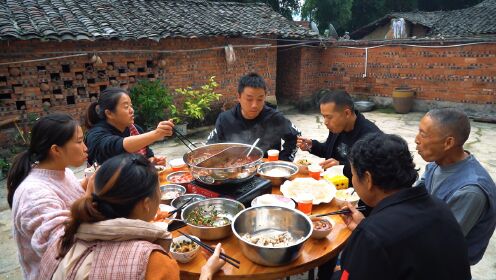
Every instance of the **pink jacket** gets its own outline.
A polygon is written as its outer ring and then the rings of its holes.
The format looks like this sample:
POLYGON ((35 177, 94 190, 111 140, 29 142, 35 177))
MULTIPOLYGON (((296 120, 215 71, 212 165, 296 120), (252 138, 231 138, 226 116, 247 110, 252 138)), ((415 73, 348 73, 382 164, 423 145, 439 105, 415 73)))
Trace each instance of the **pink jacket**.
POLYGON ((64 230, 63 223, 69 219, 70 215, 70 207, 75 200, 83 196, 84 192, 78 180, 70 169, 65 169, 65 171, 58 171, 34 168, 19 186, 14 195, 12 211, 13 229, 13 235, 18 247, 20 264, 25 279, 35 279, 38 273, 41 257, 49 245, 58 239, 62 235, 64 230))

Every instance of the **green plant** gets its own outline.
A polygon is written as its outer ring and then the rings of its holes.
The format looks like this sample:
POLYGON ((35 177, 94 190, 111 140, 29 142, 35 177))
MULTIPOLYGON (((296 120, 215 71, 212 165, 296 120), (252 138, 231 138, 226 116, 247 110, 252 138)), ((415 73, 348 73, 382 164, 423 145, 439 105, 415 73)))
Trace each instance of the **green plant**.
POLYGON ((208 83, 204 85, 197 89, 193 89, 192 87, 182 88, 176 89, 175 92, 184 98, 184 103, 180 106, 174 106, 171 110, 173 114, 173 118, 174 122, 179 123, 189 120, 199 120, 204 119, 207 112, 211 110, 210 107, 211 103, 219 100, 222 95, 215 92, 215 88, 217 88, 218 84, 215 80, 215 76, 209 77, 208 83))
POLYGON ((0 158, 0 169, 4 174, 8 171, 10 167, 10 163, 4 158, 0 158))
POLYGON ((153 129, 158 123, 166 118, 175 115, 176 108, 173 104, 173 99, 168 89, 162 84, 160 80, 151 81, 147 80, 141 80, 131 89, 130 96, 135 107, 135 113, 137 117, 137 122, 143 125, 147 129, 153 129))

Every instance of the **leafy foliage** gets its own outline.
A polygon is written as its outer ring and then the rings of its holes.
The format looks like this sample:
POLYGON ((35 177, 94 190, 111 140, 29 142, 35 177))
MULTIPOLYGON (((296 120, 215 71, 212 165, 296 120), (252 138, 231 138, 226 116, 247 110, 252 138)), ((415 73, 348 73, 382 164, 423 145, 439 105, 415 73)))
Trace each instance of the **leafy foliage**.
POLYGON ((191 87, 176 89, 175 92, 184 98, 184 103, 180 106, 173 106, 174 114, 173 120, 177 123, 190 119, 194 119, 199 120, 204 119, 207 111, 210 111, 210 107, 211 103, 220 100, 221 94, 215 93, 215 88, 218 87, 218 83, 215 81, 215 77, 213 76, 209 78, 208 83, 204 85, 197 89, 194 89, 191 87))
POLYGON ((391 12, 429 11, 463 9, 473 6, 484 0, 404 0, 400 1, 394 0, 306 0, 302 8, 302 18, 313 21, 317 23, 320 31, 323 35, 325 28, 326 30, 331 22, 334 26, 340 35, 347 31, 352 31, 382 17, 391 12))
POLYGON ((167 88, 162 84, 160 80, 151 81, 147 80, 140 80, 130 91, 130 96, 134 106, 135 106, 135 113, 137 118, 137 122, 142 125, 147 129, 153 129, 157 124, 168 116, 172 115, 175 110, 173 103, 173 98, 167 88))

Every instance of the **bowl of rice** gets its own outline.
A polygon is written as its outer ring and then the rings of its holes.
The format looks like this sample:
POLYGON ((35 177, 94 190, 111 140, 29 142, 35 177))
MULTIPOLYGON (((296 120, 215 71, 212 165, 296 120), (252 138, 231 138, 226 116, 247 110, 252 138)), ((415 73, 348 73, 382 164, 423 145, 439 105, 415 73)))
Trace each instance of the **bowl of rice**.
POLYGON ((279 186, 288 179, 292 179, 298 172, 299 169, 298 166, 291 162, 281 161, 273 161, 267 162, 261 164, 258 168, 257 172, 260 177, 270 180, 273 186, 279 186))

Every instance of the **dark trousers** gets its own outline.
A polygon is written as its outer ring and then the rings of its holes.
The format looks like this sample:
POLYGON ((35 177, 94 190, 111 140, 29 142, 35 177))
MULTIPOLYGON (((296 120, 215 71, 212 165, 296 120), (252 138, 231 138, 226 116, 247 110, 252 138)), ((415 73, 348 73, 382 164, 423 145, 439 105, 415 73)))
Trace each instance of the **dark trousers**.
POLYGON ((338 257, 335 257, 322 265, 318 267, 317 279, 320 280, 331 280, 333 276, 335 267, 338 259, 338 257))

